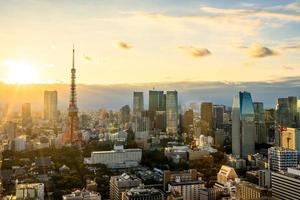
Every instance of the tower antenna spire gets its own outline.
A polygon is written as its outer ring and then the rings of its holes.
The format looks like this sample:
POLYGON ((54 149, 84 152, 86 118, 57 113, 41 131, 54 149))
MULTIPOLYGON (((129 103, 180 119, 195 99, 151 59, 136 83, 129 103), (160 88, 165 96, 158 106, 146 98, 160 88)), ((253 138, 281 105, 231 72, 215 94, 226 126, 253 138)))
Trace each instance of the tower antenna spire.
POLYGON ((81 140, 81 134, 79 129, 79 125, 78 110, 77 105, 76 86, 76 78, 75 59, 75 50, 74 45, 73 43, 72 58, 71 78, 70 93, 70 99, 68 113, 68 122, 67 129, 64 135, 64 143, 69 143, 80 142, 81 140))
POLYGON ((72 67, 74 70, 75 66, 75 48, 73 43, 73 53, 72 57, 73 55, 72 60, 72 67))

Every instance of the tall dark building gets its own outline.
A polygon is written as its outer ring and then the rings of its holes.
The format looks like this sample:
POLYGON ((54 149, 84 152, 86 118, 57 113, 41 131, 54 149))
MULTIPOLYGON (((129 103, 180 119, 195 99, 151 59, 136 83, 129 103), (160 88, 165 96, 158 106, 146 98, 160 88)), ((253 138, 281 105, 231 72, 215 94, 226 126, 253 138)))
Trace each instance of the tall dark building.
POLYGON ((225 106, 223 105, 213 105, 213 114, 214 128, 218 129, 222 129, 223 128, 224 118, 225 106))
POLYGON ((45 120, 49 120, 51 122, 56 122, 57 120, 58 115, 57 106, 57 91, 44 91, 44 118, 45 120))
POLYGON ((165 96, 163 91, 158 91, 150 90, 149 93, 149 111, 153 112, 160 111, 165 111, 165 96))
POLYGON ((133 114, 136 115, 140 114, 144 109, 144 103, 143 92, 134 92, 133 95, 133 114))
POLYGON ((291 97, 283 98, 278 98, 276 108, 276 119, 277 125, 279 125, 282 127, 296 127, 297 125, 298 116, 297 115, 297 97, 295 97, 289 96, 291 97))
POLYGON ((77 143, 81 143, 81 135, 79 127, 79 121, 77 104, 76 87, 75 79, 76 79, 75 59, 75 51, 73 47, 72 67, 71 72, 71 80, 70 95, 70 99, 68 111, 68 121, 66 130, 63 136, 63 143, 65 144, 70 143, 72 144, 77 143))
POLYGON ((265 112, 265 122, 266 132, 268 140, 268 143, 273 143, 275 140, 275 117, 276 119, 275 114, 275 109, 266 109, 265 112))
POLYGON ((182 117, 182 131, 186 133, 189 133, 190 131, 193 127, 193 109, 188 109, 190 110, 185 111, 182 117))
POLYGON ((265 122, 264 107, 262 102, 253 102, 254 114, 254 120, 256 132, 256 143, 262 144, 263 143, 267 143, 267 134, 265 126, 265 122))
POLYGON ((121 122, 124 123, 128 123, 130 120, 130 109, 129 105, 127 105, 123 106, 120 110, 121 118, 121 122))
POLYGON ((29 103, 25 103, 23 104, 22 105, 22 124, 23 128, 30 128, 32 124, 31 109, 31 104, 29 103))
POLYGON ((204 102, 202 103, 201 104, 201 123, 202 121, 201 133, 205 135, 210 135, 212 134, 213 122, 213 104, 210 102, 204 102))

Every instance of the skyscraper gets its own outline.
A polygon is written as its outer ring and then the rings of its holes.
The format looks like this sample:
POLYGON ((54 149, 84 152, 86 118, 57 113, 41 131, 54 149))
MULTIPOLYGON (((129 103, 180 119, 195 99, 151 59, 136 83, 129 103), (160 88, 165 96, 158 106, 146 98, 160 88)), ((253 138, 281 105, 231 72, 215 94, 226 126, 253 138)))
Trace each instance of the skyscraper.
POLYGON ((261 102, 255 102, 253 103, 254 111, 254 118, 256 133, 256 142, 260 144, 265 143, 267 143, 267 134, 265 126, 265 119, 263 103, 261 102))
POLYGON ((213 104, 210 102, 205 102, 201 103, 201 120, 204 125, 205 123, 205 126, 202 126, 201 129, 201 133, 207 136, 210 135, 211 135, 212 131, 213 123, 213 104))
POLYGON ((51 122, 55 122, 57 119, 57 91, 44 91, 44 118, 45 120, 49 120, 51 122))
POLYGON ((192 109, 188 109, 190 110, 185 111, 183 116, 182 119, 182 131, 186 133, 189 133, 192 128, 193 128, 193 124, 194 114, 192 109))
POLYGON ((213 105, 213 107, 214 125, 215 128, 222 129, 223 127, 223 121, 224 121, 223 119, 225 110, 225 106, 223 105, 213 105))
POLYGON ((81 142, 81 134, 79 128, 78 108, 77 107, 76 87, 75 78, 76 80, 76 76, 75 61, 74 63, 75 57, 75 51, 73 46, 73 54, 71 74, 71 78, 70 99, 68 111, 68 122, 66 130, 63 136, 63 143, 65 144, 70 143, 72 144, 81 142))
POLYGON ((254 113, 253 104, 251 94, 247 92, 239 92, 239 94, 234 97, 232 111, 232 154, 235 156, 245 158, 250 154, 255 154, 255 136, 254 113))
POLYGON ((30 128, 32 124, 31 111, 31 104, 29 103, 25 103, 23 104, 22 105, 22 126, 25 128, 30 128))
POLYGON ((133 95, 133 114, 136 115, 140 114, 144 109, 144 103, 143 92, 134 92, 133 95))
POLYGON ((286 98, 278 98, 276 108, 276 123, 282 127, 296 127, 297 125, 298 116, 297 115, 297 97, 290 96, 286 98))
POLYGON ((123 106, 120 110, 121 118, 121 122, 124 123, 124 124, 129 122, 130 120, 130 109, 129 105, 127 105, 123 106))
POLYGON ((165 99, 164 92, 162 91, 158 91, 150 90, 149 93, 149 110, 150 112, 154 112, 155 113, 157 111, 163 111, 167 108, 164 107, 166 106, 165 103, 165 99))
POLYGON ((166 117, 167 133, 171 134, 175 134, 177 133, 178 123, 178 95, 177 91, 167 91, 166 98, 166 117))

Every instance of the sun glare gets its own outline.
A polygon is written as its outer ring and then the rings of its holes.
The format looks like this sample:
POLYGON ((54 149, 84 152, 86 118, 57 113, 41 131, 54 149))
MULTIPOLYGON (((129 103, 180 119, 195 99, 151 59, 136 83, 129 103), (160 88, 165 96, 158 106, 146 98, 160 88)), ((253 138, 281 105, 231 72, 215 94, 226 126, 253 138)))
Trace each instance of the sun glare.
POLYGON ((5 82, 9 83, 26 84, 33 83, 37 82, 37 70, 32 64, 25 62, 20 62, 12 60, 8 60, 4 63, 7 69, 7 77, 5 80, 5 82))

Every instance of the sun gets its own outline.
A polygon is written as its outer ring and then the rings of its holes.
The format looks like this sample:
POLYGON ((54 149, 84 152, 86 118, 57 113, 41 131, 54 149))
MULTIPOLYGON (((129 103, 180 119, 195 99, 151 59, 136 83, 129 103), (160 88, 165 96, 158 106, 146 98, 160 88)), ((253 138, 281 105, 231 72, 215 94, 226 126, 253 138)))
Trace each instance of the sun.
POLYGON ((8 60, 3 63, 5 64, 7 71, 7 77, 5 80, 5 82, 9 83, 24 84, 28 84, 37 82, 37 69, 31 64, 27 62, 16 61, 12 60, 8 60))

